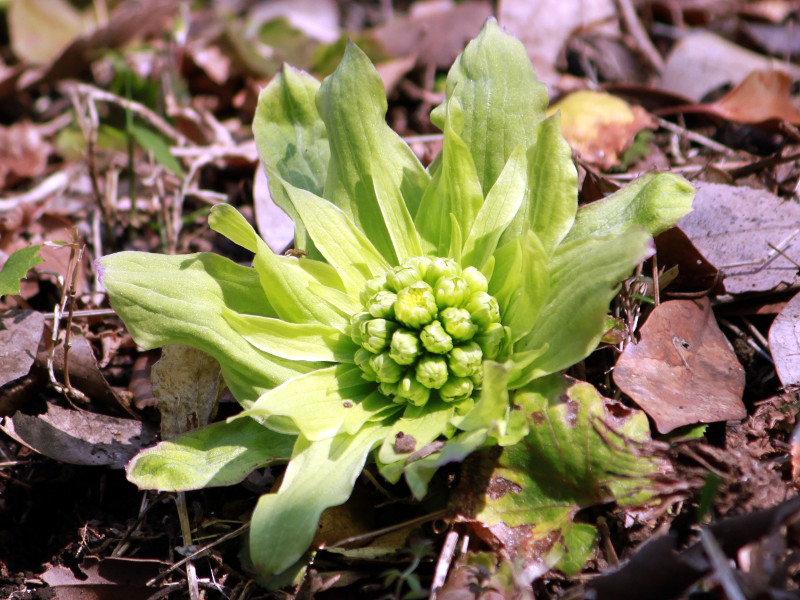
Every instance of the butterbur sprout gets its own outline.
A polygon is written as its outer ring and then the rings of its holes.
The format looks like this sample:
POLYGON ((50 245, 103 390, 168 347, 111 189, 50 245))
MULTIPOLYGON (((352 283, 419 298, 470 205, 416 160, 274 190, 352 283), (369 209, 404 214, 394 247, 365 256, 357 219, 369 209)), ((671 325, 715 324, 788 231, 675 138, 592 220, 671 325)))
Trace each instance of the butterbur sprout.
POLYGON ((296 245, 307 257, 276 256, 243 217, 226 203, 212 207, 209 226, 254 254, 251 268, 210 253, 173 257, 127 251, 100 259, 98 267, 112 304, 138 345, 147 349, 181 342, 213 355, 242 410, 236 417, 144 450, 128 466, 128 478, 144 489, 181 490, 238 483, 254 469, 277 460, 287 463, 278 491, 259 498, 249 529, 249 558, 265 578, 303 564, 323 510, 346 501, 367 460, 374 459, 382 476, 394 484, 404 477, 415 497, 423 498, 435 469, 486 446, 517 444, 535 424, 523 406, 527 387, 584 359, 599 344, 608 308, 621 280, 653 252, 651 239, 689 211, 693 190, 681 177, 663 173, 646 176, 587 210, 577 206, 577 173, 557 115, 546 118, 547 91, 537 79, 523 46, 490 20, 450 68, 445 100, 430 117, 444 133, 442 153, 428 170, 384 120, 387 107, 383 83, 364 52, 350 42, 336 71, 322 82, 286 65, 261 93, 253 128, 272 197, 296 222, 296 245), (420 448, 435 442, 432 453, 415 458, 395 447, 400 433, 420 448))

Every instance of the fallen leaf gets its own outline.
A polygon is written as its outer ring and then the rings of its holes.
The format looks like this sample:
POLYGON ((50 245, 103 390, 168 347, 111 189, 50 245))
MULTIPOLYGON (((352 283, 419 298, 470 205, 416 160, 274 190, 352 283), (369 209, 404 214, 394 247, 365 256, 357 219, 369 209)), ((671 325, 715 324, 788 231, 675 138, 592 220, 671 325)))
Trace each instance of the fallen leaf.
POLYGON ((163 347, 161 359, 153 365, 151 372, 154 396, 158 399, 158 406, 161 417, 161 429, 162 439, 168 440, 182 433, 197 429, 208 424, 215 410, 222 383, 219 363, 210 356, 197 349, 179 344, 171 344, 163 347))
MULTIPOLYGON (((669 600, 683 596, 682 592, 710 572, 712 567, 700 542, 695 543, 684 550, 680 550, 681 539, 676 531, 652 539, 640 547, 626 563, 619 568, 602 574, 585 584, 577 597, 590 598, 597 600, 637 600, 644 598, 651 600, 669 600)), ((797 496, 775 507, 727 519, 714 524, 708 528, 729 558, 734 558, 741 547, 794 522, 800 506, 800 497, 797 496)))
POLYGON ((3 313, 0 317, 0 386, 4 385, 28 374, 35 359, 44 328, 45 319, 43 314, 33 310, 14 310, 3 313))
POLYGON ((723 283, 727 294, 741 294, 747 292, 762 292, 794 286, 800 283, 797 267, 790 259, 800 263, 800 204, 785 200, 765 191, 742 186, 696 182, 697 192, 693 204, 693 211, 681 219, 678 225, 707 260, 721 270, 724 276, 723 283))
POLYGON ((472 524, 479 536, 501 552, 505 559, 521 562, 526 569, 555 564, 563 573, 574 574, 581 569, 593 550, 596 531, 591 525, 573 522, 574 515, 582 508, 615 500, 622 505, 643 504, 650 498, 650 479, 663 465, 657 458, 641 454, 632 448, 649 440, 649 424, 644 414, 601 396, 593 386, 561 376, 552 376, 536 382, 515 396, 514 403, 521 406, 529 421, 530 433, 517 444, 467 460, 473 463, 464 469, 464 478, 454 501, 460 520, 472 524))
POLYGON ((773 322, 768 333, 769 349, 774 361, 779 380, 784 387, 800 383, 800 294, 796 294, 787 304, 773 322))
POLYGON ((720 293, 724 292, 724 288, 721 284, 721 276, 718 269, 708 261, 679 227, 673 227, 655 237, 655 242, 659 268, 669 269, 675 266, 678 270, 678 275, 672 283, 674 287, 683 291, 712 291, 720 293))
MULTIPOLYGON (((85 394, 95 406, 121 416, 127 414, 124 403, 107 381, 100 369, 92 347, 88 340, 82 335, 72 334, 70 340, 70 347, 68 364, 70 385, 85 394)), ((58 380, 64 382, 65 355, 62 335, 62 342, 56 348, 53 359, 53 370, 58 380)), ((47 368, 47 361, 49 357, 49 352, 42 352, 37 358, 37 364, 42 368, 47 368)))
POLYGON ((38 128, 28 121, 22 121, 6 127, 0 126, 0 189, 15 177, 20 178, 36 177, 43 174, 46 168, 51 145, 43 140, 38 128))
POLYGON ((641 341, 627 345, 616 364, 613 375, 615 383, 653 419, 659 432, 666 433, 684 425, 742 419, 747 415, 742 399, 745 375, 729 343, 717 326, 708 298, 697 300, 670 300, 656 306, 641 329, 641 341))
POLYGON ((726 95, 718 100, 710 103, 678 106, 659 111, 659 114, 688 113, 700 113, 714 115, 730 121, 748 124, 759 124, 774 121, 785 121, 794 125, 800 125, 800 112, 791 95, 792 77, 785 72, 777 70, 755 70, 726 95))
POLYGON ((294 223, 288 215, 274 203, 269 192, 268 179, 264 169, 256 168, 253 187, 253 198, 255 213, 255 218, 259 233, 273 251, 280 254, 288 248, 294 238, 294 223))
POLYGON ((462 3, 446 2, 415 2, 408 16, 402 17, 368 32, 369 37, 379 43, 385 52, 392 57, 401 58, 415 56, 417 64, 433 64, 442 69, 449 68, 457 56, 468 42, 477 35, 486 19, 493 15, 490 3, 480 0, 471 0, 462 3))
POLYGON ((685 97, 695 102, 700 102, 706 94, 726 84, 739 85, 751 71, 776 69, 783 70, 795 78, 800 77, 800 66, 769 58, 746 49, 710 32, 701 30, 689 33, 675 44, 666 60, 660 87, 671 92, 685 97))
POLYGON ((619 22, 615 2, 611 0, 597 0, 589 2, 582 0, 539 0, 535 2, 528 0, 500 0, 497 11, 499 23, 523 43, 532 62, 538 78, 550 86, 555 85, 559 79, 555 66, 566 42, 574 32, 591 28, 595 32, 615 36, 620 36, 619 22))
POLYGON ((71 567, 61 566, 51 566, 38 577, 52 589, 53 597, 59 600, 145 600, 152 597, 153 589, 146 583, 170 565, 162 561, 121 557, 111 557, 101 558, 89 555, 71 567))
POLYGON ((42 66, 56 59, 75 38, 92 30, 97 23, 92 8, 80 12, 65 0, 12 0, 8 8, 8 24, 12 50, 21 61, 42 66))
POLYGON ((561 116, 562 133, 572 148, 578 152, 584 161, 597 165, 606 170, 618 164, 621 154, 631 145, 636 134, 643 129, 654 126, 653 120, 645 110, 638 106, 631 106, 623 100, 607 93, 588 90, 582 90, 570 94, 558 101, 548 109, 548 115, 560 110, 561 116))
POLYGON ((64 409, 48 403, 47 412, 36 415, 29 415, 18 412, 12 417, 6 417, 0 427, 7 434, 20 443, 50 458, 71 464, 82 465, 104 465, 121 470, 129 460, 142 449, 154 444, 156 436, 155 428, 150 424, 137 420, 118 418, 78 409, 64 409))

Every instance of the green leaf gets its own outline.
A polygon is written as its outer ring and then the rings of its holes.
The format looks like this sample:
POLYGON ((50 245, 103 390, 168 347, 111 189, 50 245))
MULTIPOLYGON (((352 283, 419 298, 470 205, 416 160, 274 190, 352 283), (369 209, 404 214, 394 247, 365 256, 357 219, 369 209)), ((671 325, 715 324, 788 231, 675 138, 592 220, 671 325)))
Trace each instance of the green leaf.
POLYGON ((29 270, 43 261, 39 253, 41 245, 34 245, 16 251, 10 255, 0 271, 0 296, 8 294, 17 295, 20 293, 20 280, 24 278, 29 270))
POLYGON ((233 485, 242 481, 254 470, 271 462, 289 460, 295 441, 294 437, 276 433, 249 419, 241 419, 229 423, 219 422, 160 443, 139 453, 126 467, 127 479, 142 489, 155 489, 165 491, 184 491, 209 487, 233 485))
POLYGON ((474 266, 480 270, 496 250, 501 236, 518 212, 525 194, 527 184, 525 151, 520 147, 511 156, 502 172, 489 192, 474 221, 464 244, 462 266, 474 266))
POLYGON ((534 233, 528 231, 494 253, 495 265, 489 285, 489 291, 498 301, 503 322, 512 329, 512 341, 518 340, 531 332, 549 296, 550 287, 547 254, 534 233))
MULTIPOLYGON (((457 98, 465 116, 461 137, 471 152, 484 195, 491 189, 511 155, 518 147, 529 148, 535 140, 538 125, 544 118, 548 100, 546 87, 538 81, 524 47, 519 40, 502 32, 494 19, 489 19, 476 39, 470 42, 449 71, 446 85, 447 99, 457 98)), ((431 119, 439 128, 444 129, 446 102, 432 112, 431 119)))
POLYGON ((402 473, 402 463, 395 464, 409 457, 409 452, 397 452, 395 445, 396 435, 412 436, 416 443, 414 450, 418 450, 443 435, 453 414, 453 407, 439 400, 431 400, 424 406, 419 407, 413 406, 406 408, 404 415, 393 423, 377 454, 377 459, 383 476, 389 481, 396 483, 402 473), (394 464, 392 468, 384 468, 394 464))
POLYGON ((348 364, 320 369, 288 381, 263 395, 248 409, 233 418, 252 417, 258 420, 264 417, 281 416, 290 418, 297 429, 305 438, 314 441, 335 436, 341 431, 346 420, 352 429, 354 417, 364 424, 373 413, 381 409, 391 401, 384 397, 379 398, 373 397, 369 403, 363 402, 376 389, 376 384, 363 379, 361 368, 348 364))
POLYGON ((536 234, 549 255, 564 238, 574 223, 578 200, 577 196, 578 184, 577 170, 572 160, 572 150, 561 134, 560 115, 555 115, 544 120, 538 127, 535 143, 528 149, 528 191, 527 196, 513 222, 500 241, 501 245, 520 235, 528 228, 536 234))
POLYGON ((695 190, 683 177, 670 173, 651 173, 641 177, 608 197, 584 206, 578 212, 574 224, 564 242, 572 241, 591 236, 596 237, 622 233, 634 224, 643 226, 654 236, 674 226, 680 218, 690 212, 695 190))
POLYGON ((458 134, 463 125, 463 115, 457 100, 454 99, 447 103, 448 110, 444 130, 443 148, 433 178, 423 196, 416 216, 415 223, 420 235, 434 253, 440 256, 447 252, 454 234, 452 221, 456 222, 461 232, 469 231, 483 202, 483 195, 474 162, 469 149, 458 134))
MULTIPOLYGON (((297 268, 290 268, 290 264, 274 254, 273 252, 238 211, 229 205, 219 204, 213 207, 209 219, 210 227, 239 245, 255 253, 253 265, 258 275, 261 286, 268 297, 277 317, 292 323, 317 323, 330 324, 343 323, 345 320, 335 308, 309 290, 309 283, 314 280, 307 272, 297 268)), ((295 263, 299 260, 292 258, 295 263)))
POLYGON ((222 313, 227 323, 255 347, 274 356, 294 360, 338 362, 353 362, 353 357, 358 347, 351 338, 332 326, 311 323, 307 324, 289 323, 275 318, 253 315, 243 315, 224 308, 222 313))
POLYGON ((287 185, 311 192, 319 196, 323 194, 330 154, 326 128, 315 105, 315 96, 320 84, 315 78, 286 64, 260 94, 253 124, 253 131, 260 158, 268 176, 270 191, 273 201, 293 219, 296 227, 295 244, 300 249, 313 250, 300 219, 286 193, 287 185))
POLYGON ((604 332, 604 323, 609 304, 619 289, 619 282, 629 275, 635 266, 652 254, 652 239, 643 228, 633 227, 622 235, 602 238, 588 238, 559 246, 552 256, 550 266, 550 292, 547 301, 530 333, 519 341, 515 348, 519 350, 535 349, 549 343, 548 351, 531 364, 531 370, 538 377, 564 369, 581 360, 594 350, 604 332))
POLYGON ((591 546, 593 531, 585 525, 576 526, 570 522, 576 513, 585 507, 614 500, 623 505, 642 504, 652 495, 654 485, 650 479, 660 467, 660 460, 642 455, 631 445, 649 440, 649 425, 642 411, 630 411, 622 417, 615 410, 614 417, 605 401, 590 384, 556 375, 536 381, 515 397, 514 402, 528 415, 530 432, 520 443, 504 448, 498 459, 484 457, 482 467, 489 477, 475 518, 486 527, 505 526, 515 531, 509 538, 524 539, 525 548, 518 548, 519 556, 537 557, 543 546, 562 544, 565 552, 557 568, 573 573, 582 568, 591 546))
POLYGON ((407 258, 421 255, 420 241, 412 221, 430 177, 408 146, 385 122, 387 103, 382 81, 366 55, 353 44, 349 43, 341 63, 334 73, 324 80, 317 95, 317 105, 325 123, 330 141, 331 156, 324 196, 338 206, 367 236, 390 264, 397 264, 407 258))
POLYGON ((147 151, 152 152, 154 158, 157 163, 172 171, 182 178, 184 174, 180 163, 171 152, 169 146, 162 137, 148 128, 142 126, 132 125, 130 132, 137 143, 142 148, 147 151))
POLYGON ((386 434, 385 428, 378 426, 364 427, 356 436, 345 434, 311 443, 302 436, 298 439, 279 491, 274 494, 263 495, 259 500, 251 520, 249 547, 252 561, 261 574, 268 576, 285 570, 301 557, 311 544, 323 509, 341 504, 346 501, 373 445, 386 434))
POLYGON ((286 192, 316 247, 341 276, 346 288, 351 294, 356 295, 364 288, 366 281, 388 270, 390 266, 360 229, 336 206, 314 194, 295 188, 288 188, 286 192))
POLYGON ((258 351, 224 320, 222 313, 224 308, 241 313, 268 316, 275 316, 261 287, 256 272, 217 255, 205 253, 179 256, 171 256, 132 252, 123 252, 102 257, 97 262, 101 280, 109 294, 112 308, 119 314, 137 344, 147 349, 155 348, 168 344, 185 344, 206 352, 220 363, 225 381, 237 399, 246 406, 266 390, 298 375, 317 368, 314 363, 284 360, 258 351))
POLYGON ((509 400, 508 387, 509 373, 503 365, 492 361, 485 361, 483 367, 483 379, 481 393, 474 407, 462 418, 453 419, 452 423, 461 430, 470 431, 482 428, 488 429, 499 420, 505 417, 509 407, 509 400))

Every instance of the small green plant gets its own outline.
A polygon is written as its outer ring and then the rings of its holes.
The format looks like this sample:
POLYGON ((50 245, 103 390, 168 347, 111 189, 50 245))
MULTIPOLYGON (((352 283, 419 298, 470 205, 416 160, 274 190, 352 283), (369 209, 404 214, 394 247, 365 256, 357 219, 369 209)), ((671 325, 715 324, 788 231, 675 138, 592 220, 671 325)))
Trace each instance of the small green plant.
POLYGON ((421 499, 435 470, 487 445, 515 445, 531 431, 531 414, 524 406, 536 381, 582 360, 595 348, 605 330, 605 317, 619 282, 652 253, 652 236, 671 226, 690 209, 693 188, 672 174, 650 174, 600 202, 577 209, 577 174, 557 116, 545 118, 547 96, 521 45, 490 20, 457 60, 448 75, 446 100, 430 117, 444 132, 443 150, 427 171, 385 121, 387 105, 382 81, 364 53, 350 43, 337 70, 322 82, 286 66, 261 93, 253 130, 274 200, 295 220, 297 245, 307 256, 276 256, 238 212, 226 204, 213 207, 209 226, 254 254, 252 269, 208 252, 179 257, 126 252, 100 258, 98 266, 112 304, 139 345, 148 348, 178 343, 197 347, 219 361, 226 383, 244 409, 235 417, 142 451, 128 466, 128 478, 144 489, 183 490, 236 483, 267 462, 288 462, 279 490, 260 497, 252 517, 248 553, 263 576, 284 572, 309 549, 322 510, 344 502, 370 456, 390 483, 404 477, 414 496, 421 499))

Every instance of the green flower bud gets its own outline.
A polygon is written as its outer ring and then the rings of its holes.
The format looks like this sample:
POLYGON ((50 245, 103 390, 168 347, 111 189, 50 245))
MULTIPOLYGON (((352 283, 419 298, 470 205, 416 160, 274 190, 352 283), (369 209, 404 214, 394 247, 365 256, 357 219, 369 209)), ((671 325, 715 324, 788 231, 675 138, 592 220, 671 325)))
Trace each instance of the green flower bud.
POLYGON ((499 307, 497 300, 486 292, 476 292, 471 295, 466 307, 470 313, 472 321, 478 325, 481 329, 486 329, 491 323, 499 323, 500 320, 499 307))
POLYGON ((483 378, 483 370, 482 365, 471 377, 470 375, 470 379, 473 383, 475 389, 479 388, 482 384, 483 378))
POLYGON ((415 267, 418 272, 420 280, 424 280, 426 276, 428 267, 431 262, 431 258, 426 256, 424 257, 412 257, 406 260, 404 264, 415 267))
POLYGON ((348 327, 347 332, 356 344, 362 345, 361 326, 372 319, 372 316, 366 312, 361 312, 352 316, 348 327))
POLYGON ((470 397, 466 399, 459 402, 455 405, 455 414, 459 416, 464 416, 474 408, 475 402, 474 397, 470 397))
POLYGON ((466 280, 460 276, 443 276, 438 279, 434 287, 434 295, 439 308, 463 306, 470 296, 470 289, 466 280))
POLYGON ((448 362, 450 370, 453 374, 459 377, 471 377, 482 369, 483 353, 480 346, 473 341, 454 347, 450 353, 448 362))
POLYGON ((378 381, 378 377, 376 372, 371 366, 369 361, 374 355, 363 348, 359 348, 354 355, 354 362, 362 371, 362 377, 369 381, 378 381))
POLYGON ((415 266, 404 264, 387 273, 386 278, 386 287, 396 293, 407 287, 421 280, 419 271, 415 266))
POLYGON ((425 276, 425 280, 433 287, 441 276, 454 276, 461 275, 461 269, 457 262, 452 258, 432 257, 425 276))
POLYGON ((399 365, 390 357, 388 352, 384 352, 372 356, 369 360, 369 364, 375 372, 379 382, 397 383, 403 375, 404 369, 399 365))
POLYGON ((400 403, 399 399, 395 398, 397 389, 399 385, 399 382, 389 383, 391 382, 380 382, 378 388, 381 393, 388 397, 392 397, 395 402, 400 403))
POLYGON ((484 359, 492 360, 496 359, 505 348, 508 336, 508 332, 502 324, 498 323, 491 323, 488 327, 473 338, 480 346, 483 352, 484 359))
POLYGON ((373 319, 360 323, 360 331, 362 343, 362 347, 374 354, 380 353, 388 347, 391 340, 392 335, 398 326, 395 322, 380 318, 373 319))
POLYGON ((425 349, 434 354, 445 354, 453 348, 453 339, 447 334, 442 325, 437 319, 426 325, 420 334, 420 339, 425 349))
POLYGON ((463 308, 449 307, 442 310, 439 315, 439 320, 442 324, 446 332, 456 341, 465 341, 472 338, 478 330, 478 326, 472 322, 469 311, 463 308))
POLYGON ((402 323, 411 328, 419 329, 432 321, 437 316, 437 308, 432 288, 427 283, 419 281, 400 291, 397 295, 397 300, 395 304, 395 317, 402 323))
POLYGON ((395 331, 392 335, 390 347, 390 357, 396 362, 401 365, 408 365, 413 363, 422 351, 419 339, 417 333, 407 329, 401 328, 395 331))
POLYGON ((471 380, 467 378, 455 377, 450 377, 446 383, 439 389, 440 398, 444 401, 450 403, 457 403, 469 398, 473 391, 473 384, 471 380))
POLYGON ((359 298, 362 304, 366 306, 371 298, 380 291, 385 288, 386 280, 386 275, 384 274, 367 281, 363 290, 361 290, 359 298))
POLYGON ((471 266, 464 269, 461 276, 466 280, 469 285, 471 293, 474 293, 479 291, 488 292, 488 282, 485 276, 476 268, 471 266))
POLYGON ((407 402, 416 406, 424 406, 430 398, 431 390, 420 383, 413 377, 407 375, 403 377, 397 385, 395 392, 397 396, 406 400, 407 402))
POLYGON ((387 319, 394 318, 394 306, 398 296, 387 290, 381 290, 369 299, 366 305, 369 314, 376 318, 382 318, 387 319))
POLYGON ((440 356, 427 355, 420 359, 416 367, 415 373, 416 380, 424 386, 431 389, 437 389, 443 386, 448 380, 448 373, 447 364, 444 358, 440 356))

